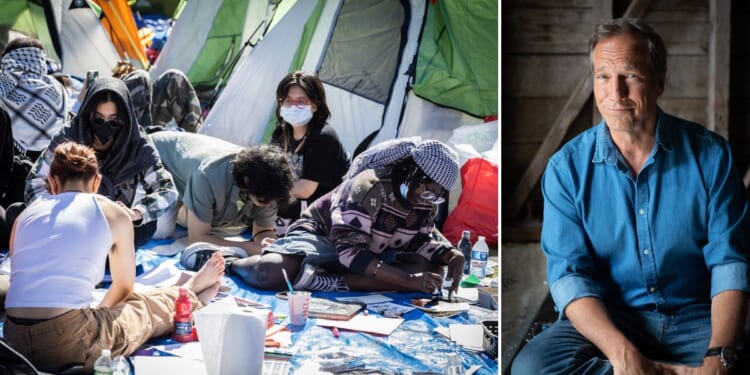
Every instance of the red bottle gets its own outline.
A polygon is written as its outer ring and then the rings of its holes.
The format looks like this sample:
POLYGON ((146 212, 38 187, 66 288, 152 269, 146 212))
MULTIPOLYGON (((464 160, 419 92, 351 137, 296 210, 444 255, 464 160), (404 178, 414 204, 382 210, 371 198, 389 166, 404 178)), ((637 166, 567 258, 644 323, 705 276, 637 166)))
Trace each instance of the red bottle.
POLYGON ((178 342, 189 342, 193 341, 192 314, 192 303, 187 293, 187 289, 181 288, 179 290, 179 296, 176 301, 174 321, 173 339, 178 342))

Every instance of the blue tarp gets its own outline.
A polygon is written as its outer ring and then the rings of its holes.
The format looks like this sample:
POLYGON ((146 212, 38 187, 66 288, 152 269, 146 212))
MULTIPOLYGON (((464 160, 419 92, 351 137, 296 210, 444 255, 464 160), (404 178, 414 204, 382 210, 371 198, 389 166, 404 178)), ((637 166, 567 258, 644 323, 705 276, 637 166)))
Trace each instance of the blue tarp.
MULTIPOLYGON (((290 361, 292 374, 305 362, 316 358, 316 354, 325 351, 338 351, 348 354, 351 360, 357 364, 364 365, 366 370, 378 370, 382 374, 441 374, 449 353, 457 353, 461 359, 465 370, 476 364, 483 367, 475 374, 486 375, 498 373, 498 363, 483 353, 469 352, 433 331, 437 327, 448 327, 451 323, 463 324, 480 323, 483 317, 473 312, 464 313, 452 318, 436 318, 416 309, 404 315, 405 322, 389 336, 383 337, 355 332, 341 331, 339 339, 334 339, 330 329, 316 326, 315 319, 309 319, 305 327, 292 330, 292 348, 295 352, 290 361)), ((230 288, 228 294, 237 296, 270 306, 275 316, 288 314, 287 301, 275 298, 275 292, 252 289, 234 276, 227 276, 222 283, 230 288)), ((179 260, 180 253, 170 257, 158 255, 148 250, 158 245, 168 244, 174 240, 152 241, 137 251, 137 262, 147 272, 168 260, 179 260)), ((414 293, 385 293, 397 303, 408 305, 411 298, 425 295, 414 293)), ((322 293, 316 292, 312 296, 332 299, 336 297, 361 295, 364 293, 352 292, 322 293)), ((174 343, 170 338, 157 338, 149 341, 146 345, 160 345, 174 343)))

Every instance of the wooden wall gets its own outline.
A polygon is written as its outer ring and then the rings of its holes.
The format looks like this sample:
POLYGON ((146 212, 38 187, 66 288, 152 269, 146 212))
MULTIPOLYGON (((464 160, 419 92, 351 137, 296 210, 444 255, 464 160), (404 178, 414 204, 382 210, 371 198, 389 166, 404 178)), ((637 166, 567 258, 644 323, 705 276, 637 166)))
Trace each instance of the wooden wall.
POLYGON ((750 119, 750 75, 745 67, 750 64, 750 32, 743 30, 747 6, 738 0, 619 0, 502 0, 502 102, 501 106, 502 178, 502 232, 504 241, 537 240, 542 217, 542 200, 538 182, 549 155, 565 142, 601 120, 594 106, 589 82, 583 81, 591 76, 588 57, 588 40, 595 24, 602 20, 627 14, 640 15, 664 38, 669 53, 666 89, 658 104, 667 112, 697 122, 728 136, 734 147, 743 176, 750 154, 747 148, 750 131, 746 125, 750 119), (739 7, 730 11, 730 5, 739 7))

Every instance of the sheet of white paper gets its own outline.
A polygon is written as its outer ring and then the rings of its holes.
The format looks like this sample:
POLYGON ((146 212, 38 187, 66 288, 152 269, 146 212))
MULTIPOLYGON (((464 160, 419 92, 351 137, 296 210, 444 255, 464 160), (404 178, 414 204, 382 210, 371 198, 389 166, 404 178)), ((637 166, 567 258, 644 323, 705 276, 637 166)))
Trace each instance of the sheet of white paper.
POLYGON ((433 329, 433 331, 449 339, 450 339, 450 331, 448 327, 437 327, 433 329))
POLYGON ((142 274, 135 279, 136 284, 149 285, 153 286, 162 285, 174 285, 184 271, 178 269, 175 265, 178 261, 175 259, 170 259, 164 261, 158 266, 142 274))
POLYGON ((470 308, 468 303, 456 303, 442 302, 441 302, 434 306, 427 308, 430 312, 449 312, 468 311, 470 308))
POLYGON ((367 304, 367 305, 379 303, 392 301, 392 299, 388 297, 381 294, 370 294, 368 295, 357 296, 349 297, 340 297, 334 298, 338 301, 343 302, 350 302, 367 304))
POLYGON ((360 314, 347 321, 342 321, 323 319, 317 319, 317 325, 324 327, 337 327, 341 329, 371 333, 382 335, 389 335, 403 323, 404 319, 398 318, 387 318, 374 315, 362 315, 360 314))
POLYGON ((159 255, 166 256, 172 256, 184 250, 188 243, 188 237, 186 236, 177 239, 169 244, 158 245, 147 250, 153 252, 159 255))
POLYGON ((133 358, 136 375, 164 375, 166 370, 170 373, 185 375, 208 375, 203 362, 185 358, 170 356, 135 356, 133 358))
POLYGON ((463 298, 464 298, 470 301, 476 302, 478 299, 478 288, 474 287, 475 288, 463 288, 459 287, 458 292, 453 295, 455 296, 463 298))
POLYGON ((481 325, 477 324, 450 324, 449 327, 451 340, 468 349, 475 350, 483 350, 483 329, 481 325))
POLYGON ((179 343, 164 345, 159 345, 153 346, 154 349, 174 355, 179 357, 191 359, 203 362, 203 355, 201 347, 199 342, 190 342, 188 343, 179 343))

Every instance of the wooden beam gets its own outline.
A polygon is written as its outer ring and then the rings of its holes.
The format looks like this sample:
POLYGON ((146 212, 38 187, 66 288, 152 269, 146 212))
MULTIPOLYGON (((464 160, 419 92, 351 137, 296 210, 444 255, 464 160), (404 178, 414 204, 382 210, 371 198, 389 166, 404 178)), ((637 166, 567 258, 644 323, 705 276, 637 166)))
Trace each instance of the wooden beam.
POLYGON ((709 40, 708 69, 708 101, 707 128, 714 131, 728 139, 729 87, 730 61, 731 2, 722 0, 709 0, 709 14, 711 31, 709 40))
POLYGON ((509 218, 514 219, 516 218, 521 208, 528 198, 529 193, 534 187, 541 176, 549 158, 559 147, 568 129, 578 115, 581 109, 592 94, 592 78, 589 67, 586 65, 583 78, 574 90, 542 143, 515 189, 511 197, 508 210, 509 218))
MULTIPOLYGON (((515 220, 533 188, 538 182, 549 158, 559 147, 567 131, 591 95, 592 91, 592 75, 587 65, 581 76, 580 82, 576 87, 558 116, 550 130, 512 194, 508 203, 507 217, 510 221, 515 220)), ((651 0, 633 0, 622 17, 641 18, 650 4, 651 0)), ((598 15, 603 15, 604 11, 594 11, 598 15)))

